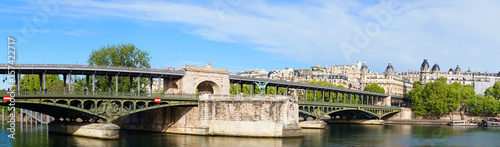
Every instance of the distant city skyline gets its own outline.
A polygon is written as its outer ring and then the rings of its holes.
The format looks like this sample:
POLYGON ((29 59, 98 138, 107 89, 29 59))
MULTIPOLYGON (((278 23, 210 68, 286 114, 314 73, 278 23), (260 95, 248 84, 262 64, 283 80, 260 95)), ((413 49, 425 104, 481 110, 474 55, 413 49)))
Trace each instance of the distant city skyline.
MULTIPOLYGON (((500 22, 494 15, 500 13, 500 1, 469 1, 463 0, 439 2, 431 1, 417 1, 394 3, 398 1, 381 2, 377 1, 274 1, 233 1, 217 0, 204 2, 186 1, 90 1, 43 1, 39 3, 35 1, 20 1, 10 0, 0 5, 0 13, 9 22, 0 24, 0 36, 13 36, 17 38, 17 63, 54 64, 84 64, 92 50, 109 44, 130 43, 151 53, 151 68, 160 68, 171 67, 182 68, 185 64, 202 66, 210 61, 214 67, 228 69, 233 73, 252 69, 279 70, 285 68, 307 69, 312 66, 351 65, 358 61, 367 62, 368 67, 375 72, 382 72, 390 61, 397 72, 418 71, 423 59, 428 59, 430 65, 439 64, 442 73, 459 65, 464 72, 470 64, 472 71, 498 73, 500 60, 496 55, 500 54, 496 43, 500 41, 500 30, 496 29, 500 22)), ((0 63, 7 62, 6 57, 0 63)))

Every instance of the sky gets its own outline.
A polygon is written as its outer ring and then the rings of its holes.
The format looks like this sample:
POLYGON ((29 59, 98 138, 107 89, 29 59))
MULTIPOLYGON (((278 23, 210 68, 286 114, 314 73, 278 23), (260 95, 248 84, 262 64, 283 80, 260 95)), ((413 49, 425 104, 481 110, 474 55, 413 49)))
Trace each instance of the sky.
MULTIPOLYGON (((122 43, 131 43, 140 49, 150 51, 152 68, 176 67, 181 68, 186 64, 200 66, 210 62, 213 67, 229 69, 233 73, 252 69, 279 70, 285 68, 308 68, 312 66, 351 65, 359 61, 365 62, 372 71, 383 72, 390 61, 397 72, 418 70, 423 59, 428 59, 431 66, 437 62, 443 72, 458 65, 465 71, 469 65, 473 71, 496 72, 500 71, 499 45, 500 41, 500 0, 450 0, 446 1, 424 0, 399 1, 393 0, 373 1, 337 0, 272 0, 208 0, 204 1, 114 0, 8 0, 0 2, 0 14, 3 18, 0 24, 0 37, 4 37, 3 45, 7 47, 7 37, 11 36, 16 39, 16 64, 86 64, 92 50, 105 46, 122 43)), ((7 50, 3 58, 0 63, 7 63, 7 50)))

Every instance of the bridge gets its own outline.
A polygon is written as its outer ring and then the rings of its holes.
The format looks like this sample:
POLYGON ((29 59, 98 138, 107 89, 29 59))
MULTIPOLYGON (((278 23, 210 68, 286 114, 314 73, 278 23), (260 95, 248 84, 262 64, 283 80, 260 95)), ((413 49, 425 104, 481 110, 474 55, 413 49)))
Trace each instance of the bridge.
MULTIPOLYGON (((209 63, 204 67, 191 66, 187 65, 182 69, 154 69, 121 67, 78 65, 48 64, 0 64, 0 72, 6 74, 15 70, 15 75, 9 75, 9 79, 15 79, 16 107, 28 109, 50 115, 58 119, 73 121, 80 118, 86 122, 94 122, 99 119, 110 122, 120 117, 148 110, 166 107, 197 107, 199 99, 196 92, 217 95, 229 95, 230 84, 237 84, 239 94, 239 88, 246 84, 254 88, 256 82, 268 82, 267 86, 275 87, 276 91, 280 86, 286 89, 284 95, 292 94, 296 96, 301 93, 306 94, 305 98, 299 101, 299 113, 303 116, 314 116, 314 112, 337 117, 372 119, 381 119, 402 110, 398 107, 390 107, 391 96, 383 94, 325 86, 264 79, 260 79, 230 75, 227 69, 212 68, 209 63), (36 91, 22 91, 20 85, 20 79, 23 74, 36 74, 40 76, 40 88, 36 91), (52 91, 46 87, 46 74, 62 75, 64 84, 64 91, 52 91), (73 81, 71 75, 84 75, 88 91, 74 91, 71 86, 73 81), (108 85, 115 81, 116 88, 109 86, 99 90, 96 89, 96 76, 104 76, 108 85), (120 81, 118 77, 129 77, 130 91, 119 91, 118 85, 120 81), (160 79, 163 83, 163 87, 164 93, 152 93, 153 79, 160 79), (140 93, 142 87, 140 78, 148 78, 150 93, 140 93), (314 91, 314 101, 307 101, 307 95, 307 91, 314 91), (137 82, 138 88, 132 88, 132 82, 137 82), (161 98, 161 103, 155 103, 155 98, 161 98), (321 98, 316 98, 316 92, 321 93, 321 98)), ((0 102, 0 105, 7 105, 7 102, 0 102)))

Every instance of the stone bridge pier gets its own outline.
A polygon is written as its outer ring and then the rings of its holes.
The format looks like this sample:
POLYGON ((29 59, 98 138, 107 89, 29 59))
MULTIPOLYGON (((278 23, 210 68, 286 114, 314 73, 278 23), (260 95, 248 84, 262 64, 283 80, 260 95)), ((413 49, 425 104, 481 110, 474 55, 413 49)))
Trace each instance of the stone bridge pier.
POLYGON ((197 107, 170 107, 151 110, 126 116, 126 120, 120 125, 123 129, 138 130, 183 134, 206 135, 238 136, 257 137, 298 137, 303 136, 301 129, 298 123, 298 102, 297 98, 290 96, 264 96, 256 95, 252 96, 232 95, 234 96, 227 95, 223 96, 219 95, 202 95, 197 107))

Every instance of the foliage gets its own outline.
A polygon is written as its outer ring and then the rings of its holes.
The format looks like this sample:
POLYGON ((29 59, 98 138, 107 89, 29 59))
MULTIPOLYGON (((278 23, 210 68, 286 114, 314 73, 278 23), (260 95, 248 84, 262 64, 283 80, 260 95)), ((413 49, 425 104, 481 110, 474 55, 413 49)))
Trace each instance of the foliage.
MULTIPOLYGON (((36 91, 41 91, 40 86, 40 76, 37 74, 26 74, 21 76, 20 81, 20 87, 21 91, 34 91, 36 88, 36 91)), ((50 91, 64 91, 64 87, 63 83, 64 83, 58 75, 48 74, 46 74, 46 89, 50 91)), ((15 85, 10 89, 16 89, 15 85)), ((42 84, 42 88, 43 90, 43 86, 42 84)), ((65 88, 68 89, 68 88, 69 87, 65 88)))
POLYGON ((496 100, 493 96, 475 95, 477 96, 473 97, 468 101, 467 106, 468 107, 470 108, 472 113, 476 114, 480 114, 495 115, 500 113, 500 101, 496 100))
POLYGON ((423 86, 420 85, 420 82, 417 83, 419 84, 414 84, 414 85, 413 89, 408 92, 408 97, 411 99, 412 103, 411 107, 412 109, 416 115, 420 115, 422 116, 427 114, 427 112, 423 97, 422 96, 423 90, 423 86))
MULTIPOLYGON (((341 88, 346 88, 342 85, 335 85, 326 81, 309 81, 308 84, 312 84, 316 85, 327 86, 341 88)), ((320 91, 316 91, 316 101, 321 101, 323 98, 325 101, 329 101, 329 93, 327 92, 326 91, 323 96, 323 93, 320 91)), ((307 93, 307 100, 310 101, 314 101, 315 99, 315 97, 314 90, 308 90, 307 93)), ((336 95, 332 93, 332 101, 335 101, 336 99, 336 95)), ((301 96, 299 99, 304 97, 305 96, 301 96)), ((339 100, 342 100, 340 95, 339 100)))
MULTIPOLYGON (((239 94, 247 95, 252 94, 260 94, 261 91, 259 90, 257 86, 256 85, 253 89, 253 92, 251 92, 252 90, 251 91, 253 85, 244 84, 242 88, 241 85, 237 88, 235 84, 231 84, 230 89, 230 94, 232 95, 236 95, 237 93, 237 89, 240 93, 239 94)), ((265 95, 275 95, 275 87, 269 86, 268 85, 265 95)), ((277 95, 284 95, 286 89, 282 87, 279 87, 277 93, 277 95)))
MULTIPOLYGON (((112 45, 104 46, 96 50, 93 50, 89 57, 87 61, 89 65, 109 66, 130 67, 146 68, 150 68, 150 59, 149 52, 136 48, 133 44, 119 44, 117 45, 112 45)), ((109 91, 109 86, 113 92, 116 86, 115 83, 115 76, 111 77, 111 81, 108 85, 108 77, 104 76, 96 76, 96 82, 95 80, 96 90, 104 91, 109 91)), ((131 87, 129 77, 119 77, 118 81, 118 91, 123 92, 130 92, 131 87)), ((87 85, 83 85, 85 80, 77 78, 75 85, 75 90, 81 90, 87 85)), ((147 90, 147 86, 141 86, 143 85, 149 85, 149 80, 146 78, 141 78, 140 81, 141 85, 140 91, 143 92, 147 90)), ((132 84, 132 89, 136 91, 135 87, 138 87, 137 78, 134 78, 132 84)))
POLYGON ((376 83, 372 83, 374 84, 367 85, 364 89, 364 91, 374 92, 379 93, 385 94, 385 92, 384 88, 380 86, 376 83))
POLYGON ((408 96, 412 101, 412 109, 414 110, 415 114, 423 116, 429 114, 426 112, 431 112, 437 116, 438 118, 443 115, 451 112, 460 108, 464 110, 468 108, 472 113, 477 114, 487 113, 492 114, 496 114, 500 113, 499 109, 500 103, 497 99, 496 101, 492 96, 475 95, 474 88, 470 85, 466 85, 464 86, 458 82, 453 83, 449 85, 446 84, 447 79, 442 77, 433 82, 430 82, 425 85, 425 87, 421 87, 420 82, 415 82, 413 89, 408 92, 408 96))
POLYGON ((489 96, 491 96, 498 100, 500 100, 500 81, 497 82, 496 81, 493 87, 491 87, 487 88, 484 94, 484 95, 489 96))

